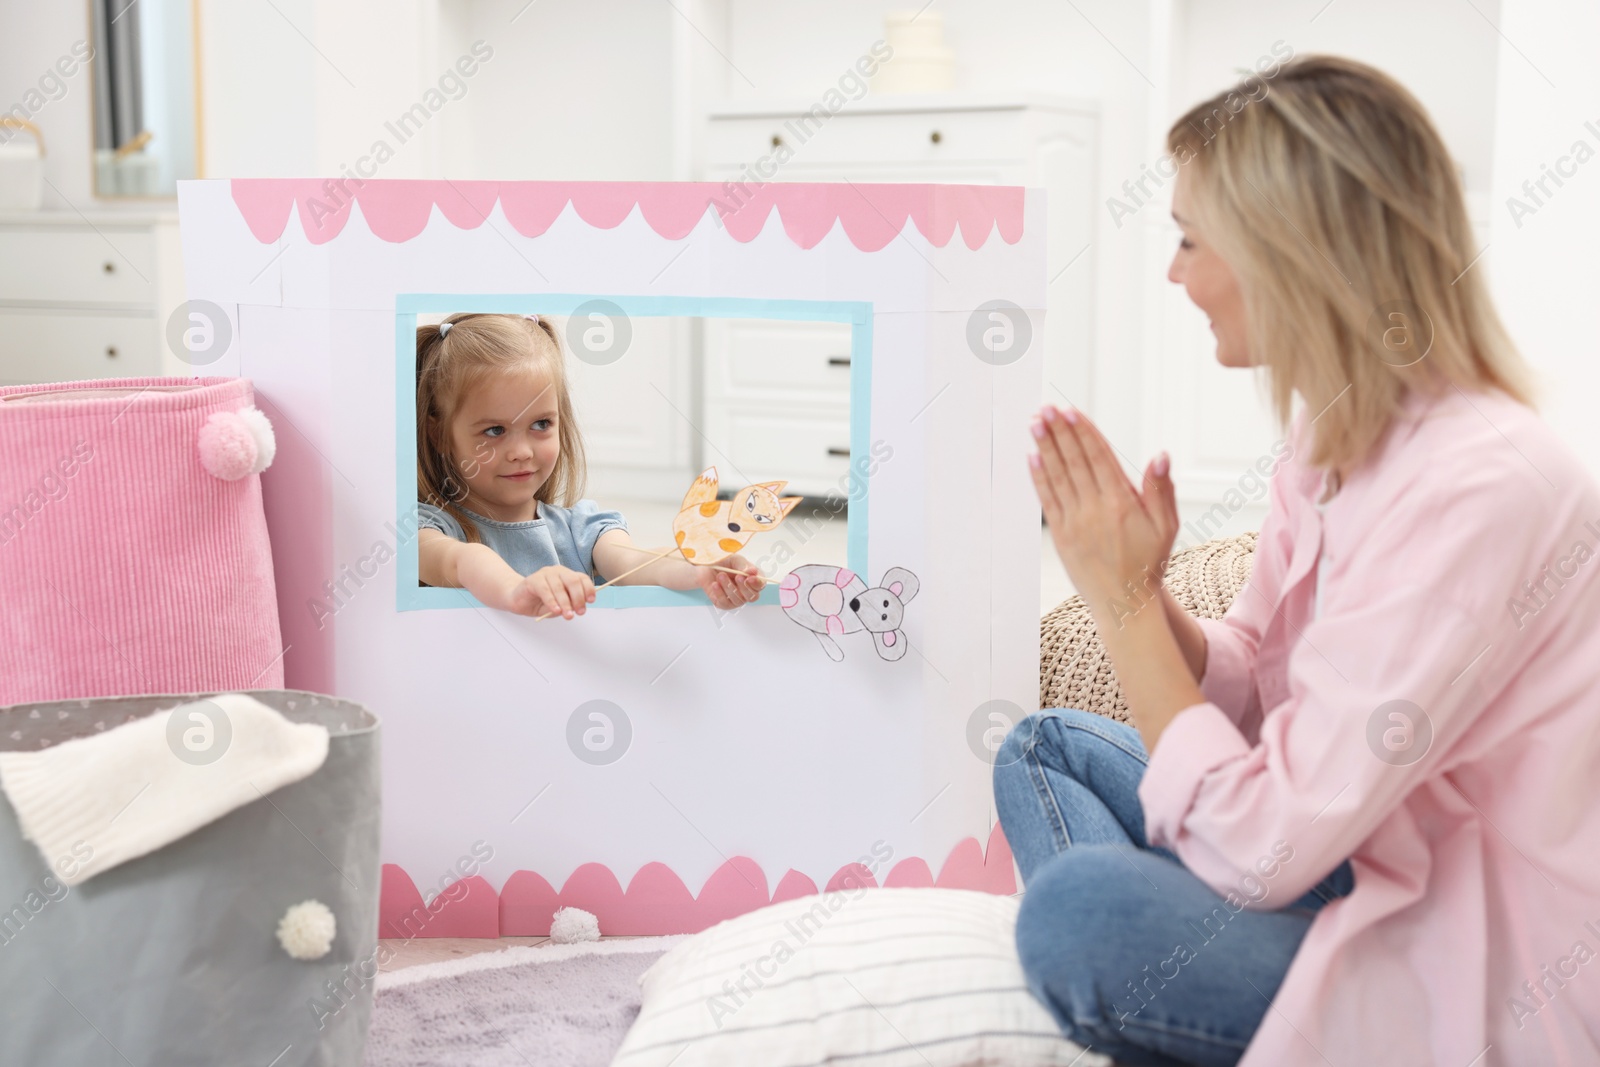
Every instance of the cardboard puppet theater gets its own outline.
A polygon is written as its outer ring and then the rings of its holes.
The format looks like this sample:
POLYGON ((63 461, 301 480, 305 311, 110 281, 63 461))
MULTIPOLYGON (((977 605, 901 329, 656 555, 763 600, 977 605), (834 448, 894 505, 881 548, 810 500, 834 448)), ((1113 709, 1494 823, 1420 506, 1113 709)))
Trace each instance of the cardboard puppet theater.
POLYGON ((690 932, 779 899, 858 885, 935 885, 1014 893, 1013 864, 992 808, 990 774, 999 724, 1037 707, 1039 508, 1027 474, 1027 419, 1039 402, 1046 274, 1043 194, 1007 187, 770 183, 735 201, 711 184, 241 180, 181 183, 180 206, 190 314, 211 315, 228 338, 196 373, 247 377, 278 432, 278 458, 262 480, 283 627, 285 684, 359 701, 383 719, 382 937, 544 935, 559 905, 594 911, 605 934, 690 932), (756 604, 721 613, 702 594, 631 585, 606 586, 580 619, 540 621, 484 608, 465 592, 417 582, 416 327, 462 311, 569 317, 562 349, 580 382, 593 477, 584 496, 627 512, 597 478, 623 454, 630 426, 659 426, 683 447, 645 454, 627 495, 657 499, 660 519, 627 518, 636 545, 671 545, 702 566, 739 550, 770 579, 756 604), (825 489, 805 462, 791 471, 780 436, 806 426, 809 383, 792 341, 818 329, 844 340, 822 366, 849 379, 825 489), (632 346, 608 378, 572 352, 572 321, 632 333, 632 346), (792 500, 826 498, 845 533, 828 555, 792 500), (670 373, 646 374, 644 360, 676 352, 670 373), (606 417, 627 413, 610 452, 606 417), (776 521, 747 528, 735 507, 776 521))

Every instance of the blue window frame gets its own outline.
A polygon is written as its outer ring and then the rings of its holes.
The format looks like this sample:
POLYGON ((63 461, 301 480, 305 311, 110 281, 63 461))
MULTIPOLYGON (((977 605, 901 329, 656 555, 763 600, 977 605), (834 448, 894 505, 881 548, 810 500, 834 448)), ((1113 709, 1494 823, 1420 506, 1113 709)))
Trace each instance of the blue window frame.
MULTIPOLYGON (((630 317, 756 318, 774 320, 844 322, 852 325, 850 447, 853 456, 870 454, 872 304, 866 302, 670 296, 635 296, 593 293, 508 295, 400 294, 395 298, 397 529, 414 533, 417 528, 415 369, 418 314, 489 313, 570 315, 585 304, 601 299, 618 306, 630 317)), ((466 590, 420 587, 414 536, 400 539, 397 566, 397 610, 482 607, 466 590)), ((621 608, 647 606, 705 606, 708 602, 702 593, 670 590, 654 586, 613 586, 597 591, 594 608, 621 608)), ((867 554, 868 493, 851 498, 847 521, 847 567, 859 575, 868 575, 867 554)), ((777 586, 769 583, 758 603, 777 604, 777 586)))

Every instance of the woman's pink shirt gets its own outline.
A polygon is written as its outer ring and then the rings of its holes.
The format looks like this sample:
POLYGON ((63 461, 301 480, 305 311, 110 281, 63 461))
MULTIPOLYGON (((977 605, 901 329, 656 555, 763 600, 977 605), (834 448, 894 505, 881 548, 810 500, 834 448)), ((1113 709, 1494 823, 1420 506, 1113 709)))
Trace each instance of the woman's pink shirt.
POLYGON ((1160 737, 1140 787, 1149 842, 1171 848, 1233 908, 1281 909, 1351 858, 1356 888, 1318 912, 1241 1066, 1394 1064, 1481 1067, 1502 1064, 1600 1064, 1600 490, 1589 470, 1534 412, 1503 394, 1453 390, 1431 400, 1414 395, 1371 455, 1319 512, 1322 473, 1299 458, 1309 439, 1303 413, 1289 435, 1294 447, 1274 474, 1250 580, 1221 620, 1200 620, 1207 642, 1201 702, 1181 711, 1160 737), (1312 607, 1318 566, 1325 569, 1320 613, 1312 607))

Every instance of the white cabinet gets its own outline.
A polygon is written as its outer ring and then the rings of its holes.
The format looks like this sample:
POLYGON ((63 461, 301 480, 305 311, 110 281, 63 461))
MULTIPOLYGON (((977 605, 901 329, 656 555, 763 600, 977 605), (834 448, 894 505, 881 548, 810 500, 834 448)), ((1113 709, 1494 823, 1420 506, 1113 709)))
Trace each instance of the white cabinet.
POLYGON ((152 316, 91 310, 30 309, 0 308, 0 385, 102 378, 154 376, 160 374, 161 358, 152 316))
POLYGON ((849 485, 851 326, 844 323, 775 321, 747 319, 711 319, 705 323, 703 373, 707 465, 723 460, 749 481, 788 480, 785 493, 822 496, 849 485))
MULTIPOLYGON (((792 181, 908 182, 1017 185, 1046 189, 1050 282, 1044 336, 1044 400, 1090 406, 1093 330, 1090 262, 1084 254, 1093 239, 1097 111, 1091 103, 1042 96, 988 96, 954 93, 861 99, 826 119, 807 115, 814 102, 729 106, 711 110, 706 138, 706 181, 751 180, 756 162, 786 146, 790 153, 773 180, 792 181)), ((710 321, 703 332, 701 409, 705 428, 704 463, 716 462, 718 452, 750 478, 786 477, 792 491, 821 494, 836 485, 848 466, 849 330, 845 325, 800 322, 710 321)))
POLYGON ((165 350, 166 317, 181 302, 182 283, 176 214, 35 212, 0 214, 0 384, 10 385, 83 379, 192 374, 195 370, 165 350))

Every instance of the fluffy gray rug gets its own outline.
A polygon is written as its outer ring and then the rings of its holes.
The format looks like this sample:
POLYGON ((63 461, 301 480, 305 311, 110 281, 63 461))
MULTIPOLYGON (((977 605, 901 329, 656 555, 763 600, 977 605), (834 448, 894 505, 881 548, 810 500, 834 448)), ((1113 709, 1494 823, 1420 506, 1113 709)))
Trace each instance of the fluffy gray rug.
POLYGON ((571 956, 558 948, 528 948, 399 971, 380 979, 369 1031, 364 1067, 529 1067, 607 1067, 640 1009, 639 976, 678 938, 662 938, 654 951, 592 951, 571 956))

